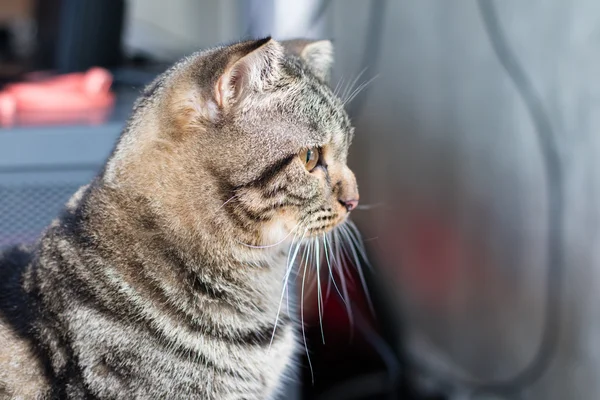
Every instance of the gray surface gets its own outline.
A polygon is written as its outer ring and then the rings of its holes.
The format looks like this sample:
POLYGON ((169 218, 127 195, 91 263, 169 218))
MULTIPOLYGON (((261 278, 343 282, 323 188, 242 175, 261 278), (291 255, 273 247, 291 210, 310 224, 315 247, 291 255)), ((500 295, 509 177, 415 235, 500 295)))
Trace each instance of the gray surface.
POLYGON ((81 165, 96 166, 103 164, 117 137, 122 127, 122 123, 115 122, 95 127, 66 126, 31 128, 18 128, 0 131, 0 173, 39 166, 40 169, 81 165))
MULTIPOLYGON (((356 215, 367 237, 380 237, 371 247, 397 312, 411 335, 407 347, 429 377, 445 384, 468 387, 465 382, 509 381, 526 368, 538 351, 544 324, 547 269, 548 202, 546 181, 534 127, 520 95, 493 53, 475 1, 451 2, 425 0, 417 2, 389 1, 379 67, 367 76, 380 73, 372 86, 367 107, 356 121, 358 128, 351 161, 357 172, 363 203, 386 202, 389 208, 364 216, 356 215), (420 213, 437 218, 452 232, 461 256, 436 249, 438 261, 429 266, 429 281, 441 280, 433 301, 420 282, 421 267, 403 246, 412 227, 408 222, 420 213)), ((600 3, 594 0, 560 1, 495 0, 509 42, 542 99, 559 144, 564 180, 565 211, 563 232, 566 259, 561 283, 559 344, 541 378, 522 390, 504 396, 528 399, 600 399, 599 307, 600 261, 597 250, 600 236, 599 183, 600 118, 597 109, 600 97, 600 55, 600 3)), ((337 76, 354 77, 360 69, 356 62, 362 50, 369 1, 335 1, 335 36, 338 59, 337 76)))
POLYGON ((89 182, 100 169, 113 146, 122 126, 119 122, 95 127, 76 126, 72 127, 20 128, 0 130, 0 248, 9 245, 34 241, 45 228, 59 213, 70 196, 81 186, 89 182))

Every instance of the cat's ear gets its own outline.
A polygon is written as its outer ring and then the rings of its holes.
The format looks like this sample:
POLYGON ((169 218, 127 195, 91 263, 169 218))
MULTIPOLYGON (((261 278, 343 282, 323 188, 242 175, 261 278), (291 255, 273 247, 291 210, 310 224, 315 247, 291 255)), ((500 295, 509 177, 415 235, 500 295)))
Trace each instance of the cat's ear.
POLYGON ((215 99, 218 106, 223 107, 235 103, 243 96, 253 91, 260 91, 272 83, 277 79, 280 69, 281 61, 284 55, 284 50, 280 43, 269 37, 264 39, 246 43, 239 52, 238 50, 232 57, 231 61, 216 83, 215 92, 215 99))
POLYGON ((321 79, 326 82, 329 80, 334 60, 334 48, 333 43, 329 40, 310 40, 296 39, 281 42, 288 52, 301 58, 309 67, 314 74, 321 79))

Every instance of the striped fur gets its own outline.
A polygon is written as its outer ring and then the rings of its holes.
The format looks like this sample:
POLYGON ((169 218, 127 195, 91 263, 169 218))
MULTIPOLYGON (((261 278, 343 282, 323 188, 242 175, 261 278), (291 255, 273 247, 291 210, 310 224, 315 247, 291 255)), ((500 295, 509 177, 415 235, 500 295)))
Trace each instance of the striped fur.
POLYGON ((100 176, 77 192, 35 246, 12 248, 0 255, 0 398, 45 399, 267 399, 276 394, 297 345, 293 311, 284 308, 277 318, 289 244, 290 234, 319 235, 343 221, 348 213, 339 199, 358 196, 355 179, 345 163, 353 129, 340 101, 325 84, 331 62, 330 42, 278 42, 268 38, 217 48, 186 58, 160 76, 143 92, 119 141, 100 176), (310 173, 297 156, 305 148, 322 148, 323 162, 310 173))

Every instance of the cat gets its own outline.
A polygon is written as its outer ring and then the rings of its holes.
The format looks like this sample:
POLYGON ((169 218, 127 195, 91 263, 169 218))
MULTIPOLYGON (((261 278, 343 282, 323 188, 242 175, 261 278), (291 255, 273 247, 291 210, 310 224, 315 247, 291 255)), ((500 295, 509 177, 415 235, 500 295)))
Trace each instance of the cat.
POLYGON ((49 226, 36 245, 11 247, 0 255, 0 398, 39 399, 263 399, 275 397, 285 382, 284 374, 299 344, 296 321, 281 300, 287 265, 289 239, 294 235, 300 240, 325 234, 344 222, 360 200, 355 177, 347 165, 347 155, 354 131, 341 101, 327 85, 333 61, 333 47, 330 41, 264 39, 240 42, 193 54, 174 65, 146 88, 133 107, 132 114, 104 168, 90 184, 81 188, 66 204, 64 212, 49 226))

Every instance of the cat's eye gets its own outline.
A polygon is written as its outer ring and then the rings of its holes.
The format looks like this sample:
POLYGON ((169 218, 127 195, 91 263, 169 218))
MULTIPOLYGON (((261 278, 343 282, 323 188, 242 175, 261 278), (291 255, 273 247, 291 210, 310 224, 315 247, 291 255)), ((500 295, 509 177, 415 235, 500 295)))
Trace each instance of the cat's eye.
POLYGON ((313 148, 302 151, 299 155, 300 160, 302 161, 305 167, 308 171, 312 171, 317 165, 319 161, 320 154, 318 149, 313 148))

